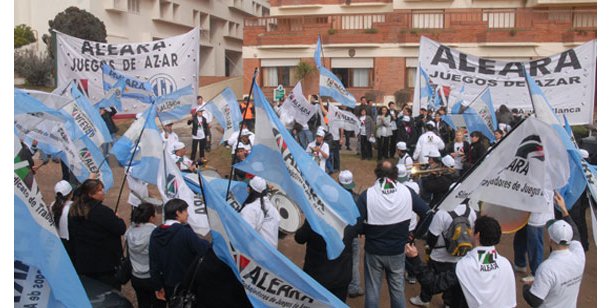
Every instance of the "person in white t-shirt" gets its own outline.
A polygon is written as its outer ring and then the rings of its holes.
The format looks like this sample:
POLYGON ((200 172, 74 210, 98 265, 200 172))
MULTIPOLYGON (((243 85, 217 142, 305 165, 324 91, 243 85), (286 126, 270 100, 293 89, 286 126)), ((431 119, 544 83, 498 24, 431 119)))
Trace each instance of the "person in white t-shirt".
MULTIPOLYGON (((465 204, 458 204, 453 211, 439 210, 434 216, 429 227, 427 241, 430 251, 430 259, 428 265, 437 275, 447 271, 454 271, 457 263, 462 257, 450 255, 446 248, 446 244, 443 234, 449 228, 453 221, 451 212, 458 216, 466 216, 472 228, 476 219, 476 212, 470 207, 465 204)), ((445 305, 454 306, 460 299, 460 291, 458 285, 453 288, 450 288, 443 293, 443 298, 445 305)), ((427 288, 422 287, 419 296, 410 298, 410 302, 415 305, 425 306, 428 305, 433 295, 428 292, 427 288)))
POLYGON ((173 122, 166 122, 163 127, 163 132, 160 133, 162 141, 164 144, 166 150, 170 153, 173 149, 173 147, 174 143, 179 142, 179 138, 177 134, 173 131, 173 122))
POLYGON ((456 265, 456 274, 467 303, 470 308, 500 308, 517 307, 515 279, 511 264, 507 259, 499 254, 495 247, 500 242, 501 236, 501 228, 498 222, 493 218, 486 216, 482 216, 475 221, 473 232, 473 236, 475 247, 464 256, 456 265))
POLYGON ((71 256, 69 247, 68 216, 69 210, 72 204, 73 187, 66 180, 61 180, 54 186, 55 196, 55 201, 51 205, 51 211, 53 215, 53 220, 59 236, 67 251, 71 256))
POLYGON ((463 174, 462 173, 463 167, 463 162, 469 150, 469 143, 464 140, 464 133, 463 129, 459 129, 455 132, 454 141, 447 144, 446 148, 446 152, 454 159, 454 169, 457 170, 459 175, 463 174))
POLYGON ((553 197, 562 213, 562 220, 550 220, 546 225, 550 240, 550 244, 552 252, 546 260, 540 264, 535 274, 534 283, 523 285, 523 297, 530 306, 535 307, 576 307, 581 282, 585 266, 585 254, 579 239, 579 233, 576 225, 570 216, 563 198, 558 193, 553 197))
POLYGON ((509 261, 498 253, 494 245, 499 244, 502 233, 499 223, 493 218, 484 215, 476 220, 474 224, 472 242, 475 247, 464 256, 456 265, 455 271, 448 271, 437 273, 424 265, 418 256, 418 250, 414 244, 405 245, 406 260, 410 263, 420 284, 432 294, 444 292, 459 285, 460 296, 457 303, 450 307, 466 308, 467 307, 486 308, 490 307, 499 308, 516 307, 515 278, 509 261))
POLYGON ((178 142, 174 144, 174 149, 171 156, 174 160, 178 166, 179 170, 189 172, 194 172, 197 167, 186 155, 186 147, 183 142, 178 142))
POLYGON ((314 159, 319 165, 324 172, 325 168, 326 161, 329 156, 329 146, 324 140, 325 133, 323 129, 319 128, 315 137, 315 141, 309 143, 306 149, 306 153, 311 154, 314 158, 314 159))
POLYGON ((434 150, 440 151, 444 149, 445 145, 441 138, 434 132, 435 130, 434 123, 430 120, 425 126, 426 132, 419 137, 413 155, 413 159, 417 160, 419 163, 424 164, 428 163, 428 159, 427 154, 434 150))
POLYGON ((273 206, 267 195, 267 184, 265 180, 256 176, 249 181, 249 194, 244 203, 245 203, 244 207, 240 210, 240 214, 245 221, 258 233, 262 236, 262 238, 274 247, 277 248, 280 217, 278 210, 273 206))
POLYGON ((401 141, 396 143, 396 153, 399 158, 397 164, 397 166, 402 165, 406 167, 406 169, 411 169, 413 165, 413 161, 411 157, 409 155, 406 142, 401 141))

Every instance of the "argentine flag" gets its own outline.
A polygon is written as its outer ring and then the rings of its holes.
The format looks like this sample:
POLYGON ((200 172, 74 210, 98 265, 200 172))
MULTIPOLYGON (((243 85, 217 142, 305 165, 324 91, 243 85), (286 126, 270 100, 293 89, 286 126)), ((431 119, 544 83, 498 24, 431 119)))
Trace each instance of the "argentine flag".
POLYGON ((204 108, 209 111, 224 130, 223 136, 221 139, 221 143, 229 139, 229 138, 233 133, 238 132, 242 118, 239 105, 235 95, 231 89, 227 87, 220 93, 204 105, 204 108))
POLYGON ((330 260, 335 259, 339 256, 344 248, 343 239, 344 230, 347 225, 354 225, 359 215, 357 208, 350 194, 323 171, 318 165, 293 138, 283 125, 267 101, 259 86, 255 82, 253 90, 255 106, 257 115, 255 145, 246 160, 234 166, 239 169, 258 176, 281 187, 286 193, 301 209, 313 230, 323 237, 327 245, 327 255, 330 260))
POLYGON ((179 121, 181 120, 190 113, 192 103, 196 100, 192 86, 189 85, 165 95, 155 97, 155 106, 159 118, 162 124, 179 121))
POLYGON ((319 36, 317 43, 316 52, 315 50, 314 58, 317 68, 320 73, 319 85, 320 89, 320 96, 329 96, 333 98, 338 102, 351 108, 354 108, 356 105, 356 101, 354 97, 347 90, 340 80, 330 71, 323 66, 321 62, 321 52, 322 48, 320 38, 319 36))

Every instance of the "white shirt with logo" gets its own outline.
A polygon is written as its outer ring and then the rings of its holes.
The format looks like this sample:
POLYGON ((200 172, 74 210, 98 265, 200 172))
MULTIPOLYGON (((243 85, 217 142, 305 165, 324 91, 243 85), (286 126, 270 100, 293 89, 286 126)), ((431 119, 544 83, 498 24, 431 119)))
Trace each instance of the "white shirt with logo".
MULTIPOLYGON (((432 247, 430 258, 435 261, 449 263, 456 263, 463 257, 458 257, 450 255, 445 247, 446 244, 444 239, 442 233, 446 231, 452 223, 452 219, 448 211, 443 210, 439 210, 434 216, 429 227, 429 233, 438 237, 435 247, 440 247, 436 248, 432 247)), ((464 215, 466 208, 466 204, 460 204, 453 210, 459 215, 464 215)), ((468 219, 473 229, 476 218, 476 212, 471 208, 468 219)))
POLYGON ((472 308, 501 308, 516 307, 516 286, 514 273, 510 262, 504 257, 498 254, 494 246, 478 246, 467 253, 456 265, 456 274, 469 307, 472 308))
POLYGON ((192 139, 200 140, 206 138, 205 133, 203 125, 204 125, 203 117, 197 116, 196 119, 198 127, 197 132, 197 134, 192 136, 192 139))
MULTIPOLYGON (((455 167, 453 167, 457 170, 462 170, 463 168, 463 162, 462 160, 464 156, 459 156, 458 154, 455 158, 454 156, 455 167)), ((464 155, 464 143, 462 142, 454 142, 453 145, 453 152, 458 152, 456 153, 462 152, 464 155)))
POLYGON ((567 250, 554 250, 545 261, 541 263, 536 272, 535 276, 535 280, 530 290, 531 293, 544 301, 540 307, 577 307, 577 299, 585 266, 585 255, 581 243, 577 241, 572 241, 567 250))
POLYGON ((420 136, 417 142, 415 150, 413 154, 413 159, 417 159, 421 164, 425 164, 429 161, 427 156, 432 150, 436 150, 440 151, 444 149, 445 145, 442 139, 433 132, 429 131, 420 136))
POLYGON ((315 160, 319 165, 324 172, 325 168, 326 158, 324 158, 320 152, 324 152, 325 154, 329 155, 329 147, 327 143, 325 142, 324 141, 320 147, 320 151, 315 153, 312 149, 317 146, 316 141, 312 141, 314 142, 309 143, 306 149, 306 153, 311 154, 312 154, 315 160))

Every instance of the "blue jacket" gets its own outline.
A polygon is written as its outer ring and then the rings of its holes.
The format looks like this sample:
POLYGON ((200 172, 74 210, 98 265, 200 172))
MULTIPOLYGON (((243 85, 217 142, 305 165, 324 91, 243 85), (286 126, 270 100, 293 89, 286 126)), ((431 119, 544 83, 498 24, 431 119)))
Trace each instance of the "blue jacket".
POLYGON ((149 258, 151 279, 155 290, 159 290, 163 287, 167 293, 168 291, 167 287, 172 289, 183 280, 187 270, 195 258, 205 254, 210 247, 209 242, 198 237, 189 225, 184 225, 177 223, 170 226, 166 225, 161 225, 152 232, 149 247, 149 258))

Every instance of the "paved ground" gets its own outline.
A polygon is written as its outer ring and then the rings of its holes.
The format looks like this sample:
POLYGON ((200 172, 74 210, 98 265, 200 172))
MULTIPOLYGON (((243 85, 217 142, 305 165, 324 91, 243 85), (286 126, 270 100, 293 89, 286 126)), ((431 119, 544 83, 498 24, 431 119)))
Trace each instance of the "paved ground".
MULTIPOLYGON (((586 255, 587 259, 577 307, 595 307, 597 303, 597 250, 596 245, 592 244, 589 251, 586 255)), ((353 172, 358 191, 365 189, 374 181, 373 169, 376 161, 362 161, 352 152, 342 151, 341 163, 342 169, 349 169, 353 172)), ((60 165, 52 163, 40 169, 36 178, 44 196, 48 203, 52 202, 54 184, 61 178, 60 165)), ((214 140, 212 153, 205 155, 209 160, 209 166, 215 168, 223 176, 229 173, 229 165, 230 159, 229 150, 218 146, 218 137, 222 134, 218 128, 213 128, 214 140)), ((279 241, 279 250, 301 268, 305 253, 305 247, 296 243, 292 234, 279 241)), ((113 209, 117 203, 123 172, 112 157, 110 163, 113 170, 115 185, 106 196, 105 204, 113 209)), ((500 253, 511 261, 513 257, 512 243, 513 235, 504 235, 500 243, 497 247, 500 253)), ((128 191, 126 186, 121 196, 118 213, 127 223, 130 215, 130 207, 127 202, 128 191)), ((176 125, 175 129, 183 142, 190 148, 190 127, 184 126, 185 121, 176 125)), ((518 307, 528 307, 521 295, 522 284, 519 279, 522 274, 516 274, 516 284, 518 307)), ((418 294, 420 286, 406 284, 405 288, 406 300, 418 294)), ((388 290, 385 283, 382 289, 380 307, 389 307, 388 290)), ((135 295, 129 283, 123 287, 122 292, 135 304, 135 295)), ((352 307, 363 307, 364 297, 359 298, 349 299, 347 303, 352 307)), ((433 297, 433 307, 443 307, 440 295, 433 297)), ((117 121, 123 132, 130 120, 117 121)), ((156 187, 148 187, 152 196, 159 196, 156 187)), ((361 281, 363 281, 363 270, 361 266, 361 281)), ((362 244, 360 253, 362 261, 363 255, 362 244)), ((590 244, 594 242, 590 234, 590 244)), ((588 223, 590 223, 590 217, 588 213, 588 223)), ((418 244, 422 249, 422 243, 418 244)))

